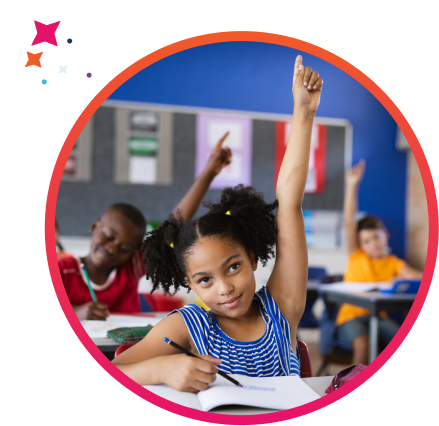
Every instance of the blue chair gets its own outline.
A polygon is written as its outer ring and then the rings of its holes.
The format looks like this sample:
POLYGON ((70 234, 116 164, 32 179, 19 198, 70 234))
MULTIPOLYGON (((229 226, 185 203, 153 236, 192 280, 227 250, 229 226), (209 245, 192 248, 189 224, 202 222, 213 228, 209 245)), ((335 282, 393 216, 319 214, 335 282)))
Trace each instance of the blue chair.
MULTIPOLYGON (((323 357, 323 361, 316 375, 320 376, 326 369, 332 358, 336 356, 351 357, 352 355, 352 350, 350 345, 337 339, 336 338, 336 322, 339 306, 336 304, 329 302, 326 295, 319 289, 319 296, 323 299, 325 307, 320 323, 320 331, 319 354, 323 357)), ((336 275, 334 276, 325 276, 320 279, 320 284, 329 284, 343 280, 343 275, 336 275)))
MULTIPOLYGON (((312 308, 315 302, 319 296, 318 292, 314 290, 307 290, 307 297, 305 309, 302 317, 299 323, 299 328, 319 328, 319 321, 317 320, 312 312, 312 308)), ((321 267, 308 267, 308 280, 315 280, 320 281, 322 277, 326 277, 326 269, 321 267)))

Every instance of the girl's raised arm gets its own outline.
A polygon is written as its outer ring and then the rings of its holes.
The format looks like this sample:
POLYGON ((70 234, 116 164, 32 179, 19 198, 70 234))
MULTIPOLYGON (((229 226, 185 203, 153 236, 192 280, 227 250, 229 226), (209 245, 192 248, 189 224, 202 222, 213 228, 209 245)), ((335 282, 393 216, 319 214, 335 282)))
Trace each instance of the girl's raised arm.
POLYGON ((302 202, 308 173, 311 139, 314 117, 319 104, 323 81, 317 72, 308 67, 302 66, 302 56, 296 58, 293 81, 294 109, 287 149, 282 163, 277 182, 276 193, 279 204, 277 214, 277 227, 276 260, 272 274, 268 282, 267 287, 295 334, 295 330, 303 313, 306 301, 308 266, 307 248, 302 210, 302 202))

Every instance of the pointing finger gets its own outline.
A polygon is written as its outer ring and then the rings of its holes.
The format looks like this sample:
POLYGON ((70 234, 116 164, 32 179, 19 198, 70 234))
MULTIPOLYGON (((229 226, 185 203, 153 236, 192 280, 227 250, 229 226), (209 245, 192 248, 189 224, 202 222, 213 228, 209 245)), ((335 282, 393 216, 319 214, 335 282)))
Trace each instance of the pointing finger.
POLYGON ((221 146, 224 141, 228 136, 230 132, 228 132, 230 131, 226 132, 224 136, 219 140, 215 147, 213 151, 215 154, 220 148, 221 150, 221 146))

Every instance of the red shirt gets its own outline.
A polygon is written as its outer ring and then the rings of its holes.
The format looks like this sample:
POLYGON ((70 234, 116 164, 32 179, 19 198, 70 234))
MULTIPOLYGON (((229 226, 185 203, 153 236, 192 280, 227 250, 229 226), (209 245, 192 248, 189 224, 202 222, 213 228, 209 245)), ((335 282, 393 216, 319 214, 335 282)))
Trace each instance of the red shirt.
MULTIPOLYGON (((145 273, 142 264, 142 254, 140 250, 132 258, 111 273, 106 283, 102 285, 91 283, 98 301, 107 304, 110 311, 117 312, 140 312, 140 304, 138 292, 138 281, 145 273)), ((79 259, 72 256, 68 256, 58 260, 59 267, 63 283, 68 297, 72 305, 81 305, 91 301, 92 299, 86 280, 80 267, 79 259)))

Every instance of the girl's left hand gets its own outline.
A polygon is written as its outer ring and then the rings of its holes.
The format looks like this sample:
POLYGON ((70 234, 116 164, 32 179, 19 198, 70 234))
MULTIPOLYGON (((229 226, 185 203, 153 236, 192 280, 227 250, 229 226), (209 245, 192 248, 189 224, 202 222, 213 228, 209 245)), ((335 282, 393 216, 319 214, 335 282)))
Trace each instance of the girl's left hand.
POLYGON ((312 71, 311 67, 304 67, 302 64, 302 56, 298 55, 296 59, 294 73, 292 90, 294 99, 294 108, 301 107, 305 108, 310 112, 315 113, 319 105, 323 82, 322 78, 319 77, 319 73, 316 71, 312 71))
POLYGON ((232 159, 232 155, 231 151, 229 147, 222 147, 222 144, 229 134, 228 131, 218 142, 213 150, 206 166, 205 171, 206 172, 215 176, 219 174, 223 168, 231 163, 232 159))

